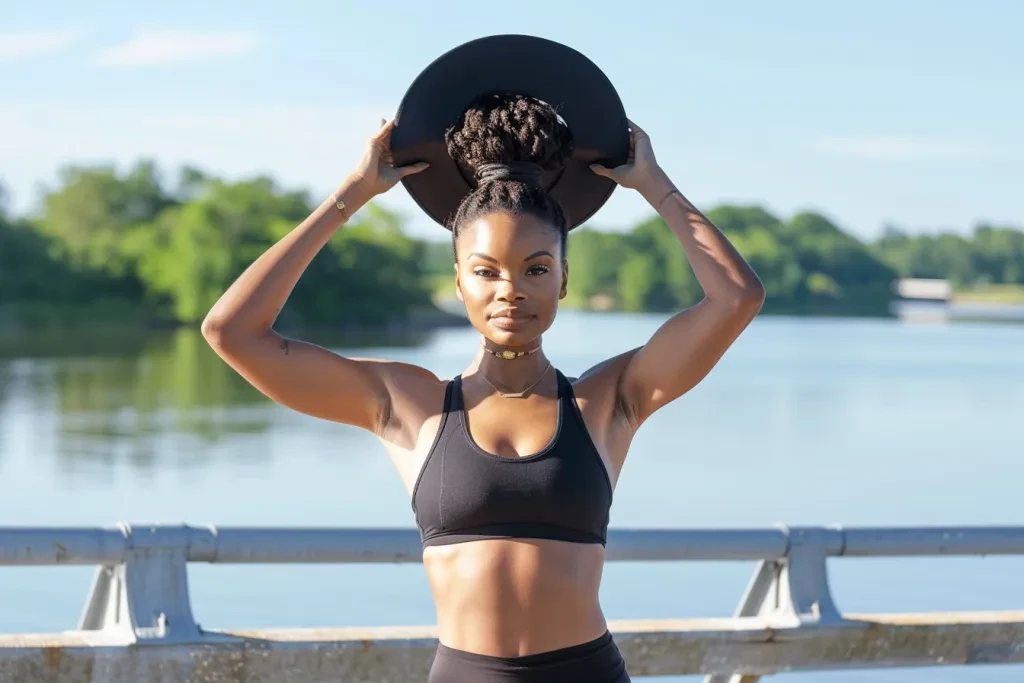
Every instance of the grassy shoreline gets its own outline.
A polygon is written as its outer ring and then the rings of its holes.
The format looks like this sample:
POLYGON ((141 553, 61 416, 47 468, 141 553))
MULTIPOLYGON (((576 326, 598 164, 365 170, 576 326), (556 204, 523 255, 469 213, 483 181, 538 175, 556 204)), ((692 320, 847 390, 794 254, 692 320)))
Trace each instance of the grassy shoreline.
POLYGON ((1024 305, 1024 285, 991 285, 955 291, 954 296, 954 303, 980 303, 1024 305))

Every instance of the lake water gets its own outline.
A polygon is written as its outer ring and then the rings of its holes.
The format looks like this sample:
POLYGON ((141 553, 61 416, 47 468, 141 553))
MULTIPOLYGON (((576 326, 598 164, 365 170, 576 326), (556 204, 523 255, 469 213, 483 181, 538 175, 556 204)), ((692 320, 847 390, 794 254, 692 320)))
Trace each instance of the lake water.
MULTIPOLYGON (((754 323, 701 385, 651 419, 639 432, 618 486, 612 526, 675 527, 768 526, 775 523, 869 525, 1024 524, 1020 490, 1024 475, 1024 326, 969 324, 918 326, 880 320, 762 318, 754 323)), ((86 334, 0 343, 0 525, 107 525, 124 520, 246 525, 413 526, 407 497, 383 450, 366 433, 292 413, 262 398, 224 365, 193 330, 140 339, 86 334)), ((433 608, 421 566, 190 566, 193 607, 199 622, 210 627, 296 627, 433 623, 433 608)), ((839 559, 829 562, 838 607, 849 612, 1024 609, 1024 558, 959 559, 839 559)), ((746 563, 608 563, 601 598, 609 619, 730 615, 754 566, 746 563)), ((73 629, 94 573, 92 568, 0 569, 0 632, 73 629)), ((566 374, 575 374, 611 355, 645 342, 663 317, 564 312, 544 341, 548 354, 566 374)), ((408 360, 448 377, 462 371, 479 343, 473 330, 456 328, 406 340, 330 344, 341 351, 408 360)), ((778 681, 827 682, 1020 681, 1024 672, 1019 666, 779 675, 778 681)))

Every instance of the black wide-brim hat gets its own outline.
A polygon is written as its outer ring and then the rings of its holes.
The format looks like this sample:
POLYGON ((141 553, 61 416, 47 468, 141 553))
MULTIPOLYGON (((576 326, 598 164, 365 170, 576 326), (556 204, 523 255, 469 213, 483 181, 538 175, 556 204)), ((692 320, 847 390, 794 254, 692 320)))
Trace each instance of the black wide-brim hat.
POLYGON ((516 94, 535 98, 553 106, 570 128, 574 139, 574 153, 561 170, 544 172, 540 183, 563 207, 570 229, 588 220, 608 199, 615 188, 615 181, 596 175, 588 166, 595 162, 611 168, 626 163, 629 151, 629 132, 624 108, 611 82, 593 62, 579 52, 557 42, 526 35, 497 35, 470 41, 440 56, 418 75, 405 94, 396 115, 390 144, 395 167, 426 160, 430 168, 402 179, 409 194, 428 215, 445 228, 466 195, 474 190, 474 179, 448 155, 444 132, 457 122, 474 99, 485 94, 516 94))

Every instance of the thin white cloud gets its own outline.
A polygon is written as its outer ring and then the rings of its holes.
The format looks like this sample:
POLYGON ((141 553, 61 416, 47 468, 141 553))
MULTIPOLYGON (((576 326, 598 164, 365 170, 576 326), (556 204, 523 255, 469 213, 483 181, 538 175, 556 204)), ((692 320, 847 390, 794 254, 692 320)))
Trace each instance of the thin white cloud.
POLYGON ((906 136, 864 136, 852 135, 848 136, 822 137, 812 141, 811 148, 818 153, 834 156, 873 160, 902 161, 938 161, 984 159, 993 158, 999 155, 998 150, 989 142, 973 138, 906 136))
POLYGON ((67 48, 80 40, 83 36, 82 31, 70 29, 62 30, 36 31, 17 32, 0 34, 0 63, 10 62, 55 53, 67 48))
POLYGON ((255 34, 243 31, 203 32, 160 29, 140 29, 128 42, 105 49, 95 56, 93 65, 105 67, 142 67, 204 61, 247 54, 258 48, 259 40, 255 34))

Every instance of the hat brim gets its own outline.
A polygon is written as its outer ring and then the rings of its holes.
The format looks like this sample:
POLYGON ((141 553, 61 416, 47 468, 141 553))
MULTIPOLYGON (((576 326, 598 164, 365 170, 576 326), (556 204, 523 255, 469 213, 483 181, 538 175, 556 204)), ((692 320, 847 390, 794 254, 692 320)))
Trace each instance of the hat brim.
POLYGON ((612 167, 626 163, 629 151, 629 130, 623 105, 611 82, 593 62, 577 51, 554 41, 526 35, 497 35, 470 41, 440 56, 417 76, 400 103, 391 137, 392 158, 396 167, 425 160, 430 166, 425 171, 405 177, 402 182, 413 200, 435 221, 446 228, 463 199, 473 190, 473 184, 448 154, 444 135, 476 97, 490 93, 512 93, 532 97, 552 105, 572 130, 575 151, 562 170, 544 173, 540 182, 563 207, 570 229, 589 219, 609 199, 617 184, 594 173, 589 167, 593 162, 612 167))

